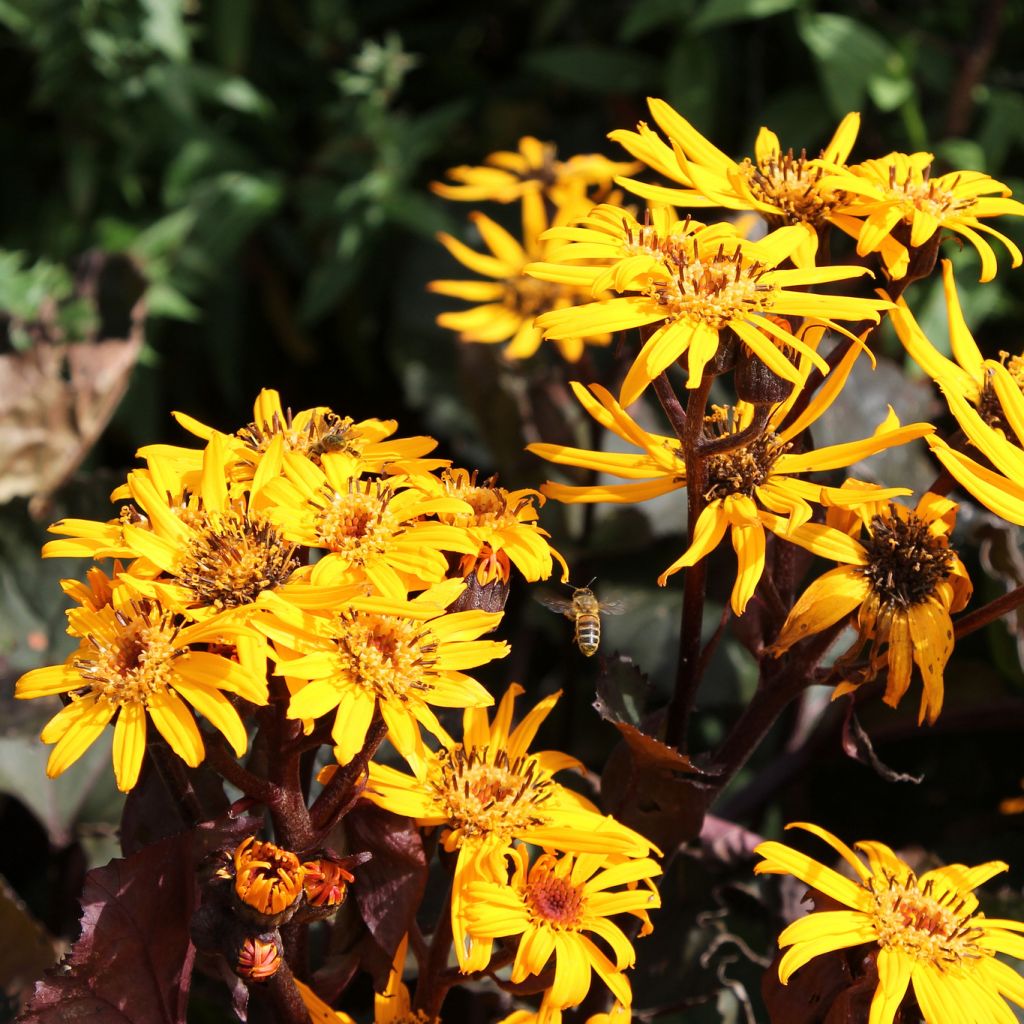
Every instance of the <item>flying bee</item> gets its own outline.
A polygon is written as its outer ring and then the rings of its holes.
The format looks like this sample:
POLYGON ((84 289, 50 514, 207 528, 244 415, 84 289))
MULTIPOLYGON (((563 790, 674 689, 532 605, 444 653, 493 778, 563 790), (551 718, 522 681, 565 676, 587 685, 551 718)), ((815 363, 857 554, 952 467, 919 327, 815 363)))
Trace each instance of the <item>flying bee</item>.
POLYGON ((552 595, 538 595, 537 600, 550 610, 563 614, 574 621, 574 641, 583 655, 590 657, 598 651, 601 630, 600 613, 618 614, 625 610, 624 604, 619 601, 600 602, 591 588, 597 577, 584 587, 573 587, 569 584, 573 592, 571 599, 562 598, 552 595))

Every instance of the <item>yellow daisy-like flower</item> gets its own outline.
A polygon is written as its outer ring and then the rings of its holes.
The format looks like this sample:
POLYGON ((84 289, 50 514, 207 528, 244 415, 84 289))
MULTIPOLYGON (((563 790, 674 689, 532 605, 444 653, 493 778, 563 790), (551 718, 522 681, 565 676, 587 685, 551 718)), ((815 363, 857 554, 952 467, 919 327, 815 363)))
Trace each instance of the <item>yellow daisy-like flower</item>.
MULTIPOLYGON (((488 343, 509 342, 503 353, 510 359, 527 359, 539 349, 544 333, 533 323, 539 314, 585 301, 590 295, 569 284, 541 281, 525 275, 524 268, 533 261, 545 259, 553 251, 551 243, 540 241, 548 226, 548 218, 543 203, 523 203, 522 244, 504 228, 481 212, 469 215, 489 250, 487 254, 478 252, 447 233, 440 232, 437 237, 451 255, 467 268, 491 281, 434 280, 427 287, 436 293, 482 304, 463 311, 440 313, 437 318, 438 325, 458 332, 461 341, 488 343)), ((563 358, 571 362, 579 361, 586 344, 608 345, 611 337, 607 332, 596 332, 589 335, 558 339, 557 343, 563 358)), ((561 208, 555 222, 563 223, 585 213, 591 204, 583 201, 561 208)))
MULTIPOLYGON (((789 451, 792 442, 826 410, 840 390, 858 354, 852 348, 795 421, 784 424, 797 392, 771 412, 763 432, 730 451, 709 456, 705 464, 704 497, 706 504, 692 530, 689 549, 658 577, 663 586, 670 575, 701 560, 715 548, 729 530, 740 565, 730 601, 737 616, 743 613, 764 571, 767 530, 786 540, 812 516, 812 501, 854 507, 866 500, 882 500, 910 492, 904 488, 877 488, 868 484, 858 489, 826 487, 803 478, 807 474, 846 467, 873 454, 933 432, 932 424, 918 423, 901 426, 892 411, 872 437, 798 453, 789 451)), ((633 503, 687 487, 687 470, 678 439, 650 433, 638 425, 603 387, 572 384, 576 397, 593 418, 639 452, 633 453, 591 451, 550 444, 531 444, 527 450, 558 464, 584 467, 636 482, 575 487, 551 482, 541 488, 545 495, 567 503, 633 503)), ((730 410, 717 406, 706 419, 705 434, 709 437, 735 435, 751 422, 754 408, 742 402, 730 410)), ((846 547, 830 530, 814 537, 812 550, 825 557, 846 547)))
MULTIPOLYGON (((866 642, 871 644, 865 668, 855 677, 846 679, 833 692, 836 698, 875 678, 885 665, 888 671, 884 701, 895 708, 909 688, 914 663, 918 666, 924 683, 918 722, 935 722, 943 703, 943 673, 954 646, 951 614, 965 607, 973 590, 965 567, 949 544, 957 507, 952 500, 929 493, 923 496, 914 510, 901 505, 865 502, 852 510, 830 509, 829 523, 841 527, 849 542, 845 556, 835 552, 831 557, 846 564, 830 571, 811 584, 792 609, 771 651, 777 656, 803 638, 839 622, 856 609, 858 636, 851 649, 836 662, 835 670, 845 676, 866 642), (861 527, 864 537, 859 541, 853 534, 861 527)), ((810 524, 799 530, 806 546, 813 549, 814 533, 824 529, 810 524)))
POLYGON ((462 671, 508 655, 509 649, 505 642, 478 639, 496 626, 502 615, 478 611, 448 613, 430 600, 407 601, 380 597, 353 598, 338 610, 330 590, 321 599, 311 590, 310 601, 322 600, 327 607, 312 615, 277 594, 267 595, 262 605, 272 613, 256 623, 278 646, 278 672, 286 677, 292 690, 287 717, 309 721, 334 712, 333 736, 338 763, 347 763, 362 748, 375 708, 379 707, 393 745, 412 765, 419 765, 427 755, 420 732, 420 725, 439 738, 447 736, 430 707, 464 708, 489 706, 494 701, 484 687, 462 671))
POLYGON ((581 198, 589 187, 595 187, 604 192, 609 190, 616 176, 635 172, 637 165, 631 162, 615 162, 599 154, 578 154, 564 161, 557 160, 557 150, 553 143, 545 143, 531 136, 520 138, 518 151, 497 151, 486 157, 484 166, 461 165, 447 170, 447 176, 456 184, 432 183, 431 188, 436 194, 451 200, 476 202, 490 200, 503 203, 543 195, 558 205, 581 198))
POLYGON ((284 475, 268 481, 259 493, 269 519, 278 527, 286 540, 329 552, 313 567, 312 582, 316 585, 333 585, 367 580, 382 593, 403 600, 410 589, 420 589, 445 577, 448 565, 443 552, 477 553, 478 547, 464 530, 428 518, 442 513, 470 513, 472 508, 457 499, 430 495, 412 485, 416 478, 361 480, 351 475, 352 463, 347 456, 334 452, 323 455, 319 464, 292 451, 283 456, 284 475))
MULTIPOLYGON (((449 465, 449 460, 422 458, 437 446, 437 440, 427 436, 394 438, 397 421, 372 419, 357 422, 326 407, 316 407, 295 413, 282 408, 279 392, 263 388, 254 403, 252 421, 227 438, 232 481, 253 482, 253 490, 258 492, 264 482, 281 473, 284 453, 293 452, 306 457, 318 466, 326 453, 347 457, 354 477, 370 474, 401 474, 425 472, 449 465)), ((202 460, 202 451, 167 445, 151 445, 140 449, 139 456, 151 460, 158 459, 184 473, 199 470, 202 460)), ((180 411, 172 415, 188 431, 207 442, 218 432, 180 411)))
POLYGON ((1015 933, 1024 930, 1024 922, 988 919, 979 911, 974 889, 1008 867, 999 860, 972 867, 956 863, 918 875, 886 845, 872 840, 854 844, 866 861, 829 832, 813 824, 794 823, 786 827, 804 829, 828 843, 854 871, 854 880, 777 841, 762 842, 754 850, 765 859, 756 865, 755 873, 788 874, 850 909, 815 911, 789 925, 778 938, 780 948, 789 947, 779 964, 779 978, 785 985, 796 970, 821 954, 863 945, 877 946, 878 985, 870 1007, 869 1024, 891 1024, 911 987, 926 1024, 1013 1024, 1017 1019, 1003 999, 1024 1007, 1024 978, 995 956, 999 953, 1024 959, 1024 939, 1015 933))
POLYGON ((207 644, 222 645, 250 632, 249 628, 228 613, 204 623, 183 625, 179 618, 155 602, 141 599, 125 585, 111 582, 109 603, 96 607, 91 600, 69 611, 68 634, 82 639, 79 646, 63 665, 42 667, 26 673, 16 683, 15 697, 22 699, 68 694, 71 700, 42 730, 41 741, 55 744, 47 765, 47 775, 55 778, 79 758, 115 716, 113 763, 118 788, 127 793, 138 779, 146 744, 147 718, 151 720, 172 750, 193 768, 205 757, 203 739, 187 704, 203 715, 224 735, 238 757, 245 752, 248 737, 240 716, 225 694, 238 696, 257 704, 267 703, 266 678, 257 678, 238 662, 203 649, 207 644))
POLYGON ((786 354, 795 351, 826 373, 828 365, 789 323, 786 317, 805 317, 803 326, 822 325, 859 340, 835 320, 877 322, 887 300, 816 294, 806 290, 809 285, 850 279, 869 272, 864 267, 779 268, 808 237, 800 226, 784 226, 755 242, 745 239, 730 223, 705 226, 692 221, 670 221, 662 214, 655 219, 660 229, 628 219, 616 208, 598 207, 572 235, 573 242, 558 249, 555 261, 529 265, 528 273, 543 280, 589 287, 596 301, 542 314, 536 324, 552 339, 639 328, 653 329, 624 379, 619 400, 629 406, 657 376, 685 354, 689 387, 698 387, 706 366, 719 349, 721 331, 731 331, 780 378, 800 384, 804 375, 786 354), (611 299, 595 298, 606 288, 619 294, 611 299), (582 265, 577 261, 597 259, 600 265, 582 265))
POLYGON ((986 378, 982 398, 976 409, 952 381, 939 380, 948 405, 969 440, 989 463, 984 465, 937 437, 929 438, 929 444, 934 454, 961 486, 997 515, 1011 523, 1024 526, 1024 397, 1017 376, 1018 364, 1012 360, 1006 365, 988 359, 985 363, 986 378))
POLYGON ((1010 252, 1014 268, 1022 263, 1022 254, 1013 241, 981 220, 1001 215, 1024 215, 1024 204, 1010 198, 1011 189, 980 171, 960 170, 932 177, 933 154, 925 152, 910 154, 894 152, 882 158, 866 161, 825 179, 828 184, 849 194, 848 201, 840 205, 829 219, 857 241, 858 256, 880 251, 891 278, 901 279, 909 270, 906 251, 897 261, 884 246, 891 236, 914 250, 925 245, 943 228, 964 236, 977 249, 981 262, 981 282, 993 279, 998 268, 994 252, 980 231, 999 239, 1010 252))
POLYGON ((465 912, 470 935, 486 940, 515 935, 521 936, 510 979, 515 984, 543 971, 553 956, 555 965, 554 982, 543 998, 546 1005, 558 1009, 578 1005, 589 991, 593 969, 621 1003, 631 1003, 631 989, 623 971, 635 963, 634 949, 621 928, 608 918, 625 912, 646 918, 646 911, 660 906, 659 894, 651 887, 635 885, 662 873, 658 865, 649 858, 626 860, 609 867, 604 855, 541 854, 531 867, 528 849, 519 845, 508 854, 514 868, 509 882, 477 881, 468 885, 465 912), (600 938, 612 952, 611 959, 585 932, 600 938))
POLYGON ((822 183, 824 175, 844 166, 860 127, 860 114, 848 113, 818 157, 808 158, 804 149, 797 156, 792 149, 784 151, 776 134, 764 126, 757 135, 754 157, 736 162, 718 149, 667 103, 661 99, 648 98, 652 116, 672 145, 668 145, 642 121, 635 132, 616 130, 608 136, 649 167, 683 187, 677 188, 654 185, 630 179, 619 179, 619 183, 635 193, 654 202, 683 207, 718 207, 734 210, 750 210, 759 213, 773 229, 786 224, 806 224, 805 238, 791 256, 798 266, 814 266, 818 232, 830 221, 833 210, 848 198, 843 192, 822 183))
POLYGON ((1002 352, 998 361, 984 358, 965 320, 958 296, 951 261, 942 260, 942 274, 952 360, 943 355, 925 335, 902 298, 890 314, 896 333, 910 356, 929 377, 942 384, 946 391, 968 400, 988 425, 1000 429, 1012 440, 1012 432, 996 388, 995 377, 999 375, 1001 389, 1015 383, 1017 391, 1024 389, 1024 357, 1002 352))
POLYGON ((653 846, 637 833, 600 812, 587 799, 554 781, 553 774, 565 768, 582 768, 576 759, 557 751, 528 752, 536 732, 558 699, 558 693, 542 700, 512 729, 514 702, 523 689, 514 683, 505 693, 490 723, 484 710, 468 709, 464 714, 463 742, 442 737, 443 748, 430 757, 415 778, 375 761, 370 764, 366 797, 385 809, 415 819, 419 825, 442 827, 444 849, 458 852, 453 881, 452 922, 456 953, 462 971, 482 970, 490 960, 490 941, 474 941, 467 932, 466 887, 476 879, 503 881, 507 877, 504 856, 515 839, 551 850, 646 858, 653 846))
MULTIPOLYGON (((252 607, 260 593, 284 584, 298 565, 294 544, 288 544, 264 512, 251 510, 246 492, 228 485, 228 453, 224 435, 214 434, 204 450, 201 474, 195 491, 176 494, 158 488, 166 475, 151 469, 129 473, 126 488, 132 501, 131 513, 106 528, 116 533, 122 551, 137 560, 120 577, 145 596, 158 600, 164 607, 201 619, 231 608, 252 607)), ((74 542, 62 541, 49 543, 43 554, 65 554, 74 542)), ((52 530, 68 533, 74 521, 56 524, 52 530)), ((96 537, 94 532, 84 538, 88 542, 96 537)))
POLYGON ((538 526, 537 504, 544 504, 544 496, 532 489, 507 490, 497 486, 495 477, 478 484, 476 472, 470 473, 463 468, 442 471, 440 480, 423 478, 416 485, 425 490, 434 490, 435 480, 437 493, 456 498, 465 503, 469 511, 440 513, 439 520, 463 530, 479 544, 477 552, 464 555, 458 571, 464 577, 475 571, 480 585, 499 580, 507 583, 510 575, 510 564, 514 564, 528 581, 533 582, 550 577, 554 558, 562 566, 563 578, 568 578, 568 568, 563 558, 549 543, 549 534, 538 526))

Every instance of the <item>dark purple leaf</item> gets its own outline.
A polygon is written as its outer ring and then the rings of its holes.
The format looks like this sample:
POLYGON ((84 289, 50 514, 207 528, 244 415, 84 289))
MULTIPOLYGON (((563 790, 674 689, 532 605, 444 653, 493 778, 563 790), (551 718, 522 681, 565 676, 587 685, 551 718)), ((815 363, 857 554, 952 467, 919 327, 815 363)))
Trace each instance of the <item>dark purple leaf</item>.
POLYGON ((96 1024, 184 1024, 188 992, 195 952, 189 937, 189 923, 198 898, 196 866, 208 852, 255 830, 253 819, 236 819, 202 825, 147 847, 128 857, 87 873, 82 899, 81 936, 61 966, 43 977, 22 1019, 22 1024, 60 1024, 77 1018, 96 1024))
POLYGON ((409 929, 421 902, 427 879, 427 863, 418 829, 410 820, 362 802, 343 819, 350 852, 369 851, 373 859, 358 867, 355 881, 350 888, 350 894, 369 933, 370 944, 364 943, 360 952, 363 965, 373 976, 375 988, 382 991, 398 944, 409 929))

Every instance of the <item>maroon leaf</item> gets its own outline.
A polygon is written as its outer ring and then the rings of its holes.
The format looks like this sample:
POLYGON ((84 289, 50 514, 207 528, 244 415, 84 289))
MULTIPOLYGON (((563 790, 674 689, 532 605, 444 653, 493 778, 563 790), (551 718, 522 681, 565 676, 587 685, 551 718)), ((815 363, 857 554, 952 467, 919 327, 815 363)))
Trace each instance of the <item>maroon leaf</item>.
POLYGON ((87 874, 82 899, 81 936, 59 969, 47 974, 36 987, 35 994, 21 1020, 22 1024, 60 1024, 77 1018, 96 1024, 184 1024, 190 979, 195 952, 189 938, 189 922, 197 900, 196 865, 210 850, 254 829, 251 818, 207 824, 164 840, 87 874))
POLYGON ((360 952, 363 965, 373 976, 375 988, 380 992, 384 988, 394 955, 400 941, 410 928, 422 899, 428 872, 426 859, 418 829, 410 820, 362 802, 343 819, 350 850, 356 853, 366 851, 372 853, 372 859, 358 868, 350 893, 368 930, 370 943, 364 945, 360 952))
POLYGON ((163 750, 153 751, 162 741, 151 741, 150 754, 144 762, 139 781, 126 798, 121 823, 121 847, 124 855, 129 856, 153 843, 191 828, 194 820, 190 813, 192 807, 201 809, 202 817, 211 818, 227 813, 228 805, 221 780, 205 763, 194 769, 182 765, 180 772, 188 791, 180 798, 176 799, 154 761, 154 755, 177 757, 164 746, 163 750))

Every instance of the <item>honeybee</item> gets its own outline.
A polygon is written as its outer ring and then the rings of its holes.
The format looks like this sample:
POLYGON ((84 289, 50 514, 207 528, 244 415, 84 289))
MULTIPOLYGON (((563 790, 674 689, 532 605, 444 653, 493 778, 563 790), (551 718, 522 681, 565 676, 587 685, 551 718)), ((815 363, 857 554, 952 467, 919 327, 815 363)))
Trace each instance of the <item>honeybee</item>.
POLYGON ((591 588, 597 577, 584 587, 573 587, 569 584, 573 592, 571 600, 551 595, 538 595, 537 600, 550 610, 563 614, 574 621, 574 641, 583 655, 590 657, 599 649, 601 631, 600 613, 618 614, 625 610, 624 604, 619 601, 600 602, 591 588))

